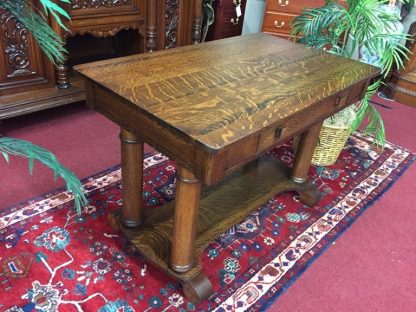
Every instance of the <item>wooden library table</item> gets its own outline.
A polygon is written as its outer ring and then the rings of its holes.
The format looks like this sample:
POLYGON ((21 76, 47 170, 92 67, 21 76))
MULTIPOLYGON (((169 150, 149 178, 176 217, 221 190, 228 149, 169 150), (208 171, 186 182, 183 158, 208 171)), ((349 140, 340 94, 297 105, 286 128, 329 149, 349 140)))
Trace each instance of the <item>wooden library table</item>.
POLYGON ((240 221, 278 192, 293 190, 298 192, 303 203, 314 206, 318 198, 318 191, 306 178, 323 120, 338 111, 362 98, 371 79, 378 75, 378 70, 371 66, 329 54, 265 34, 253 34, 168 50, 80 65, 74 68, 85 77, 88 105, 121 126, 123 209, 112 220, 132 242, 147 261, 182 282, 185 296, 196 303, 213 295, 212 284, 201 271, 200 256, 209 243, 230 227, 240 221), (176 200, 156 209, 143 209, 142 196, 143 171, 142 166, 144 141, 178 163, 176 200), (264 154, 275 146, 301 133, 302 134, 293 168, 290 170, 264 154))

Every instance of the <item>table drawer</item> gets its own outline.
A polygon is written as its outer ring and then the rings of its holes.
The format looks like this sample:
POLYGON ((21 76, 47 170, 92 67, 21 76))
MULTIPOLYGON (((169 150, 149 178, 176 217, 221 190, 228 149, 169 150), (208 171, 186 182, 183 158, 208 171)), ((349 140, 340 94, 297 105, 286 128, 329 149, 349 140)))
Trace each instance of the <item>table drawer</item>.
POLYGON ((223 169, 227 174, 240 167, 249 161, 254 159, 276 146, 295 136, 318 122, 332 115, 336 112, 360 100, 364 95, 367 88, 367 83, 363 81, 357 83, 346 90, 340 92, 321 101, 317 104, 293 115, 283 120, 278 124, 273 124, 263 129, 259 132, 251 136, 245 138, 231 145, 225 153, 223 169))
POLYGON ((270 126, 260 132, 256 154, 258 154, 268 150, 280 143, 284 142, 293 137, 304 129, 309 127, 317 122, 321 121, 323 117, 328 117, 332 115, 336 112, 360 100, 364 95, 367 88, 367 84, 363 82, 360 82, 351 87, 348 91, 341 92, 322 101, 317 105, 306 110, 293 115, 291 118, 285 120, 280 124, 270 126))
POLYGON ((323 0, 310 0, 306 1, 302 0, 269 0, 267 3, 267 10, 271 10, 296 14, 300 14, 302 10, 302 9, 309 8, 320 7, 325 5, 325 1, 323 0))
POLYGON ((268 32, 276 32, 284 34, 290 34, 291 28, 291 24, 293 20, 297 15, 286 14, 284 13, 266 12, 263 25, 263 31, 268 32))

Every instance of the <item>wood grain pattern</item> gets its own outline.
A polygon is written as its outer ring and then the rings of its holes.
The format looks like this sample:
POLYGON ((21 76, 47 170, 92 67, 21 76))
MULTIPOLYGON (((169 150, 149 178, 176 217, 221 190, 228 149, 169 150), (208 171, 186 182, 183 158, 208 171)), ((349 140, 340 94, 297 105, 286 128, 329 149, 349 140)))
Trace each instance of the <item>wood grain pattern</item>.
MULTIPOLYGON (((292 190, 302 193, 311 190, 311 185, 300 185, 288 180, 289 169, 283 166, 277 161, 265 155, 257 161, 252 162, 245 167, 238 170, 224 180, 216 187, 203 187, 200 201, 194 254, 195 265, 190 271, 179 273, 171 269, 169 265, 172 245, 175 207, 175 202, 173 201, 155 209, 143 210, 143 222, 140 227, 133 229, 126 228, 120 224, 120 228, 138 249, 145 258, 174 277, 184 282, 189 280, 199 273, 200 269, 199 257, 212 240, 219 236, 223 231, 247 216, 277 193, 292 190)), ((120 215, 116 214, 115 218, 119 220, 120 215)))
POLYGON ((194 263, 194 256, 195 240, 198 223, 198 214, 201 186, 201 182, 190 172, 184 168, 179 166, 177 170, 175 205, 175 211, 172 238, 172 248, 170 264, 175 271, 180 273, 189 271, 192 267, 194 263))
MULTIPOLYGON (((291 190, 299 192, 301 202, 313 206, 319 197, 316 187, 307 182, 307 173, 322 122, 327 117, 362 98, 370 81, 379 71, 374 67, 328 54, 264 34, 256 34, 139 56, 135 56, 77 66, 77 70, 86 77, 87 104, 121 126, 127 134, 152 145, 178 163, 178 174, 176 204, 171 202, 155 210, 143 212, 143 221, 139 227, 132 229, 123 226, 123 214, 110 220, 112 224, 117 224, 143 256, 158 267, 183 283, 186 296, 196 302, 209 297, 213 292, 212 286, 201 270, 199 258, 206 246, 221 233, 244 218, 276 193, 291 190), (274 146, 291 138, 299 133, 303 133, 292 174, 269 157, 259 157, 274 146), (200 185, 204 185, 200 201, 200 185)), ((143 159, 130 153, 131 157, 123 158, 123 167, 135 168, 143 159)), ((137 177, 128 177, 122 182, 132 189, 138 184, 137 177)), ((131 211, 139 199, 123 199, 129 208, 122 212, 131 211)))
MULTIPOLYGON (((368 80, 379 73, 374 67, 309 48, 264 34, 256 34, 220 40, 191 47, 184 47, 169 51, 157 52, 151 55, 142 55, 76 66, 78 71, 112 93, 112 97, 125 100, 125 109, 140 115, 129 121, 125 118, 113 119, 116 123, 125 122, 140 127, 144 119, 170 132, 171 136, 179 138, 190 148, 179 147, 187 156, 177 153, 176 158, 188 164, 199 179, 207 184, 217 184, 223 176, 214 170, 225 171, 233 165, 233 160, 215 164, 215 160, 210 160, 217 169, 209 171, 207 166, 193 166, 195 153, 200 153, 207 162, 213 154, 227 153, 237 147, 241 149, 250 141, 252 145, 260 146, 255 153, 260 154, 275 144, 289 138, 320 118, 329 116, 342 108, 335 106, 340 95, 347 98, 343 108, 357 100, 368 80), (266 127, 285 128, 281 141, 271 140, 269 146, 262 133, 266 127), (293 125, 294 115, 300 123, 293 125)), ((146 137, 148 143, 158 145, 161 141, 146 137)), ((110 103, 101 105, 104 110, 110 103)), ((146 136, 144 129, 138 130, 146 136)), ((165 146, 173 146, 171 141, 165 146)))
POLYGON ((181 49, 160 55, 139 56, 79 66, 75 67, 81 73, 112 90, 154 116, 161 122, 169 124, 181 132, 209 148, 218 150, 252 133, 269 124, 276 122, 321 100, 345 89, 362 80, 362 77, 373 76, 379 72, 373 67, 311 49, 293 43, 289 43, 262 35, 230 40, 226 39, 216 43, 207 43, 203 48, 181 49))
POLYGON ((121 129, 120 133, 122 165, 122 191, 123 207, 121 215, 121 221, 124 226, 132 228, 137 226, 141 223, 142 205, 143 165, 143 155, 144 151, 143 142, 134 134, 125 129, 121 129))
POLYGON ((297 183, 305 183, 307 180, 308 176, 307 176, 310 165, 317 142, 318 144, 318 139, 322 126, 322 121, 313 126, 306 132, 302 134, 297 152, 299 154, 296 158, 292 169, 291 176, 291 180, 297 183))

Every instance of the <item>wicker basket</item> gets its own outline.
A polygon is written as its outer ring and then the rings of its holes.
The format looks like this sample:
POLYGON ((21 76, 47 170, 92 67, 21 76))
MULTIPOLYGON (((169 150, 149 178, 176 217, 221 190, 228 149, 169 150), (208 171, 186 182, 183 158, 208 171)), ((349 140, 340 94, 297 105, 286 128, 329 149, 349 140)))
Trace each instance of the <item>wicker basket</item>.
MULTIPOLYGON (((312 162, 313 165, 324 166, 328 166, 334 164, 338 158, 347 140, 350 136, 352 132, 351 126, 342 126, 326 125, 324 124, 321 130, 318 143, 313 155, 312 162)), ((299 142, 299 137, 295 137, 293 143, 295 151, 299 142)))

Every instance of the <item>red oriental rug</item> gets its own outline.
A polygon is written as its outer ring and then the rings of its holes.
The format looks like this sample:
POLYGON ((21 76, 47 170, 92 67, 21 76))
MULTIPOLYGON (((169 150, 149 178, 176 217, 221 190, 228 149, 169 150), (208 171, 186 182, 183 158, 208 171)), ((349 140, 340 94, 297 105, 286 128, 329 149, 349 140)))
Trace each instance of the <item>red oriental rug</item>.
MULTIPOLYGON (((373 150, 366 137, 354 136, 348 143, 337 163, 330 167, 311 168, 310 175, 324 196, 317 206, 309 208, 300 204, 294 192, 276 195, 241 223, 231 228, 210 244, 202 257, 203 269, 214 285, 216 296, 196 306, 185 299, 179 284, 144 262, 127 241, 107 224, 107 214, 121 206, 120 181, 120 168, 116 167, 83 181, 91 202, 80 217, 72 212, 71 196, 62 190, 19 204, 0 213, 0 311, 149 311, 256 311, 263 310, 296 279, 319 254, 327 247, 402 174, 415 158, 415 154, 389 143, 380 155, 373 150)), ((149 155, 145 160, 144 189, 145 206, 150 210, 175 197, 175 164, 162 155, 149 155)), ((273 150, 269 155, 291 167, 293 152, 289 143, 273 150)))

